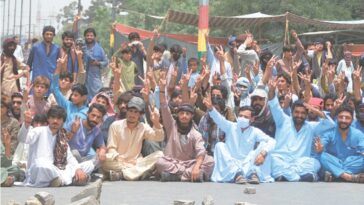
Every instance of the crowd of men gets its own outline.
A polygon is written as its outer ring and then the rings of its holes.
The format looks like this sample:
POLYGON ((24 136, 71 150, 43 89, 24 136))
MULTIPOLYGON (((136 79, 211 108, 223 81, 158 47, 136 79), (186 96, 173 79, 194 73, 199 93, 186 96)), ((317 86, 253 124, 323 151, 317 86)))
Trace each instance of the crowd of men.
POLYGON ((228 45, 211 45, 206 34, 207 54, 200 59, 194 57, 187 59, 187 50, 176 43, 169 48, 164 44, 158 44, 159 33, 156 29, 148 47, 145 48, 138 33, 133 32, 128 35, 128 40, 109 60, 97 39, 97 32, 92 27, 84 30, 84 41, 76 39, 73 32, 67 31, 62 34, 62 45, 53 44, 55 29, 51 26, 44 26, 41 41, 35 42, 27 49, 22 52, 18 37, 6 39, 2 43, 1 69, 1 186, 12 186, 15 181, 23 182, 25 186, 45 187, 49 186, 84 185, 97 176, 113 181, 124 180, 147 180, 204 182, 208 181, 243 184, 248 183, 255 184, 278 181, 330 182, 335 181, 364 183, 364 106, 362 94, 364 57, 354 65, 350 51, 344 48, 343 54, 335 53, 331 42, 320 38, 303 45, 294 30, 290 33, 296 44, 284 46, 280 58, 267 49, 261 49, 251 33, 228 37, 228 45), (112 75, 109 86, 104 86, 102 75, 109 68, 112 75), (335 57, 344 55, 343 60, 335 57))

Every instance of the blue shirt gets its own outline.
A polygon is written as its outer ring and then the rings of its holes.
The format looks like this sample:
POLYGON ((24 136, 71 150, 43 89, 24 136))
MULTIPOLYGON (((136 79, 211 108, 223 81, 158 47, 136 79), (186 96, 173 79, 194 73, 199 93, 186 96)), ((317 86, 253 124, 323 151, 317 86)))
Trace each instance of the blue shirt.
POLYGON ((330 118, 322 119, 318 122, 309 122, 306 120, 299 131, 296 130, 292 117, 286 115, 282 109, 279 104, 278 98, 276 97, 268 102, 268 104, 272 113, 273 118, 275 122, 276 128, 275 138, 277 143, 275 149, 272 154, 282 157, 290 159, 297 159, 301 157, 310 157, 312 148, 313 137, 319 135, 335 126, 334 121, 330 118))
MULTIPOLYGON (((72 150, 78 150, 80 154, 82 157, 87 156, 87 155, 94 144, 97 148, 104 146, 106 146, 105 145, 100 128, 96 126, 90 130, 88 130, 84 127, 82 122, 80 123, 80 127, 79 129, 70 141, 68 142, 71 149, 72 150)), ((67 131, 70 131, 71 126, 69 126, 67 131)))
POLYGON ((338 158, 343 161, 348 157, 351 156, 357 156, 364 152, 364 134, 360 131, 359 130, 352 127, 349 128, 349 132, 347 137, 345 141, 342 140, 338 127, 336 127, 325 133, 319 138, 321 139, 321 143, 324 147, 324 151, 338 158))
POLYGON ((43 41, 34 45, 33 46, 30 52, 29 57, 27 63, 30 67, 32 71, 32 83, 36 77, 39 76, 43 76, 47 77, 50 81, 52 80, 52 76, 56 68, 57 60, 59 56, 60 50, 59 46, 55 44, 51 44, 49 54, 46 53, 46 45, 43 41))
POLYGON ((86 119, 87 115, 88 107, 85 105, 79 107, 75 105, 70 101, 66 98, 64 97, 60 90, 59 85, 59 74, 55 74, 57 75, 53 75, 53 79, 51 85, 51 89, 58 104, 59 105, 65 109, 67 113, 67 118, 65 124, 66 125, 67 125, 71 122, 72 122, 76 115, 80 117, 82 119, 86 119))
POLYGON ((364 133, 364 126, 360 123, 361 122, 356 119, 354 119, 353 124, 352 122, 351 127, 353 127, 357 129, 363 133, 364 133))

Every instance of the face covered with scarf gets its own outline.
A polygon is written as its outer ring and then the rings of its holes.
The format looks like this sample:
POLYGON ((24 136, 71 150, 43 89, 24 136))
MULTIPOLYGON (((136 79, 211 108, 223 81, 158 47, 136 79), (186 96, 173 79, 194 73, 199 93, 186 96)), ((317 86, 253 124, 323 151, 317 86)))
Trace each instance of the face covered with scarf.
POLYGON ((3 43, 3 50, 5 55, 9 57, 13 57, 14 52, 15 52, 16 47, 16 43, 13 38, 10 38, 6 39, 3 43))
POLYGON ((240 97, 240 99, 244 99, 248 97, 249 97, 249 88, 250 84, 248 79, 244 77, 242 77, 238 79, 236 83, 236 87, 237 93, 240 97))

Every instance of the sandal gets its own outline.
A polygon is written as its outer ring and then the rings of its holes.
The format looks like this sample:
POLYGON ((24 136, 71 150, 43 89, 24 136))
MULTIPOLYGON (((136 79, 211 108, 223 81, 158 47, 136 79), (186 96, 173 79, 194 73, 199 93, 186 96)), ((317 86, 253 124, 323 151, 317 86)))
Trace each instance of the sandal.
POLYGON ((238 175, 235 180, 235 183, 238 184, 246 184, 247 182, 247 180, 243 177, 245 176, 239 175, 238 175))
POLYGON ((258 176, 254 173, 253 173, 248 181, 249 184, 259 184, 260 183, 259 180, 258 176))
POLYGON ((364 173, 362 173, 358 174, 352 175, 352 182, 357 183, 364 183, 364 173))
POLYGON ((332 182, 333 180, 332 173, 328 172, 330 171, 325 171, 324 176, 324 181, 327 182, 332 182))
POLYGON ((13 186, 13 185, 15 181, 15 177, 13 176, 8 176, 5 181, 5 183, 4 181, 1 185, 1 187, 9 187, 13 186))

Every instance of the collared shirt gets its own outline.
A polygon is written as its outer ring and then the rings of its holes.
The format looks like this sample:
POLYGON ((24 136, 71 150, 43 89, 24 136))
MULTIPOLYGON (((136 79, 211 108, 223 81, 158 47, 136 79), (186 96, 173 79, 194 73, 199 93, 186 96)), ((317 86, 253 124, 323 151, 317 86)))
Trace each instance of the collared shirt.
POLYGON ((117 157, 117 161, 123 162, 127 164, 135 164, 138 158, 142 157, 141 152, 143 140, 163 141, 164 137, 164 133, 163 129, 152 128, 147 124, 139 122, 137 126, 132 130, 127 127, 127 123, 126 119, 122 119, 124 120, 119 120, 112 123, 109 129, 108 139, 107 146, 107 153, 108 157, 113 156, 117 157))
POLYGON ((345 141, 342 140, 338 127, 336 127, 325 133, 319 138, 321 139, 321 143, 324 147, 324 151, 338 158, 343 161, 348 157, 353 156, 357 156, 364 152, 364 134, 360 131, 352 127, 349 128, 349 132, 347 137, 345 141))
MULTIPOLYGON (((69 143, 71 150, 75 149, 79 151, 80 155, 83 157, 87 156, 92 146, 96 146, 97 148, 101 147, 105 145, 100 128, 96 126, 90 130, 87 130, 84 126, 82 121, 81 121, 79 130, 76 133, 69 142, 69 143)), ((69 126, 67 131, 70 131, 71 126, 69 126)))
POLYGON ((60 49, 58 45, 52 43, 50 47, 49 53, 46 52, 46 46, 45 42, 40 42, 32 46, 27 63, 30 67, 32 71, 32 82, 38 76, 44 76, 48 78, 50 80, 52 79, 52 75, 54 72, 56 68, 57 60, 59 56, 60 49))
POLYGON ((330 118, 320 119, 320 122, 309 122, 306 120, 299 131, 296 130, 292 117, 286 115, 280 106, 277 96, 268 102, 271 111, 275 122, 276 128, 275 138, 277 142, 276 147, 272 154, 273 155, 283 157, 288 160, 291 159, 297 159, 301 157, 310 157, 312 148, 313 137, 321 134, 335 126, 334 121, 330 118))

